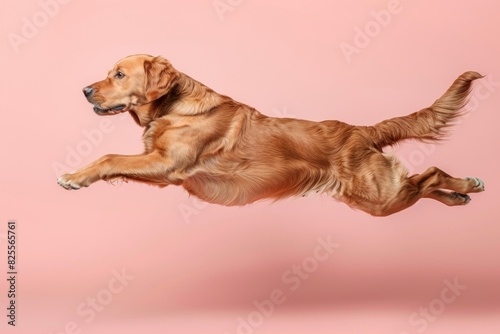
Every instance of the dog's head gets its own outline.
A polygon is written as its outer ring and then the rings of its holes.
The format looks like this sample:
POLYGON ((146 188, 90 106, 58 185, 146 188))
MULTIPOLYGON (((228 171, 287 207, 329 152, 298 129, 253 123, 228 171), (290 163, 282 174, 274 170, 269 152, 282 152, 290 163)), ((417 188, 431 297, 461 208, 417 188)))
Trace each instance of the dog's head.
POLYGON ((88 101, 94 106, 94 111, 100 115, 112 115, 127 111, 134 111, 136 107, 147 104, 168 93, 177 77, 177 72, 166 59, 159 56, 155 57, 147 55, 132 55, 121 60, 108 72, 108 76, 103 80, 83 88, 83 92, 88 101))

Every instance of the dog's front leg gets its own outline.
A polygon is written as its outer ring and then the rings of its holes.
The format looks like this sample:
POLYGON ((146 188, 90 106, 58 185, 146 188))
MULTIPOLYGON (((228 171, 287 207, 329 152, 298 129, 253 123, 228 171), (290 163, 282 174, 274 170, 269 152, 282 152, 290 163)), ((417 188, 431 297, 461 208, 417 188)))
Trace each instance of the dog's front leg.
POLYGON ((153 153, 138 155, 106 155, 87 166, 80 169, 74 172, 60 176, 57 181, 59 185, 66 189, 79 189, 82 187, 86 187, 99 180, 107 180, 122 177, 144 182, 164 185, 168 184, 167 177, 168 171, 172 170, 172 165, 167 158, 158 153, 154 152, 153 153))

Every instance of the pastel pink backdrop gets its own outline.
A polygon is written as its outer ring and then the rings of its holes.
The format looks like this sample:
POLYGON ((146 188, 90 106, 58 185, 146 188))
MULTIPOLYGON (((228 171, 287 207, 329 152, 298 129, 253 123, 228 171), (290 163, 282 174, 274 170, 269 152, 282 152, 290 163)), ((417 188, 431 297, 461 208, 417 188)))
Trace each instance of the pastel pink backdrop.
MULTIPOLYGON (((372 27, 370 42, 348 61, 339 47, 343 43, 354 45, 357 27, 363 29, 375 20, 371 13, 388 8, 390 1, 220 1, 233 8, 219 16, 212 1, 71 1, 60 5, 44 23, 41 4, 49 2, 1 0, 1 31, 0 212, 1 262, 6 263, 5 246, 6 221, 17 220, 19 241, 18 328, 9 327, 2 312, 0 328, 21 333, 243 333, 241 319, 254 324, 247 333, 414 333, 425 330, 408 319, 440 297, 446 279, 468 286, 456 299, 427 322, 426 333, 499 332, 500 282, 500 220, 498 164, 500 83, 499 4, 492 1, 403 1, 384 28, 372 27), (134 154, 142 151, 141 130, 130 118, 113 117, 104 126, 81 94, 82 87, 103 78, 116 60, 133 53, 164 55, 179 69, 216 90, 255 107, 264 114, 317 120, 337 119, 356 124, 371 124, 388 117, 407 114, 429 105, 463 72, 472 69, 488 75, 479 88, 478 107, 454 129, 449 141, 435 147, 408 143, 397 148, 398 153, 417 173, 434 164, 457 176, 478 176, 485 180, 487 192, 473 195, 469 206, 450 208, 426 199, 404 212, 385 218, 374 218, 325 197, 292 199, 273 204, 264 202, 236 209, 202 204, 177 187, 161 189, 131 183, 114 186, 102 182, 80 191, 68 192, 57 186, 55 165, 72 169, 108 153, 134 154), (329 237, 341 245, 293 292, 281 276, 313 255, 318 239, 329 237), (253 302, 267 300, 274 289, 285 291, 286 302, 274 306, 274 314, 260 318, 253 302), (42 27, 16 49, 9 41, 9 34, 22 35, 23 24, 38 14, 42 27), (119 293, 106 293, 115 269, 133 277, 119 293), (92 320, 78 313, 78 306, 97 296, 101 303, 92 320), (67 152, 78 149, 79 159, 67 152), (88 133, 95 135, 89 147, 88 133)), ((4 283, 0 284, 0 309, 6 310, 6 290, 4 283)))

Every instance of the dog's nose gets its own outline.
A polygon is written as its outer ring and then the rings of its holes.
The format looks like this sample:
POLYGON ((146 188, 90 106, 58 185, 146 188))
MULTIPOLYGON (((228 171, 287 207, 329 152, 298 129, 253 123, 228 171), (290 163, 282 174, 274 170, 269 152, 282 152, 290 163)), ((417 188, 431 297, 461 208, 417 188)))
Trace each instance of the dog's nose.
POLYGON ((89 97, 90 96, 94 93, 94 89, 92 87, 88 86, 88 87, 83 88, 83 92, 85 96, 85 97, 89 97))

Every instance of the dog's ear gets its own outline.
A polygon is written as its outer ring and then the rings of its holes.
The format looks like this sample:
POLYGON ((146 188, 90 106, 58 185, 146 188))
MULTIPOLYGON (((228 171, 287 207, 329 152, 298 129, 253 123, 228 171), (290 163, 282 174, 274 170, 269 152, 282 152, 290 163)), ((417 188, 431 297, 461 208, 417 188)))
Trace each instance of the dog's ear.
POLYGON ((145 61, 144 66, 144 70, 146 78, 145 81, 145 88, 144 90, 146 99, 150 101, 154 100, 168 92, 178 77, 178 73, 167 60, 160 56, 156 56, 151 60, 145 61))

